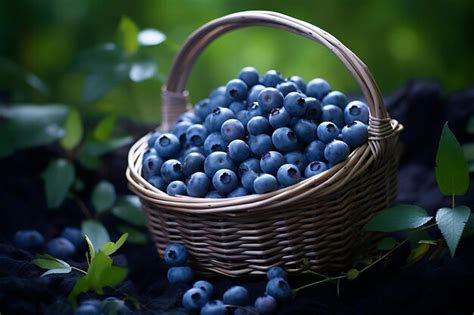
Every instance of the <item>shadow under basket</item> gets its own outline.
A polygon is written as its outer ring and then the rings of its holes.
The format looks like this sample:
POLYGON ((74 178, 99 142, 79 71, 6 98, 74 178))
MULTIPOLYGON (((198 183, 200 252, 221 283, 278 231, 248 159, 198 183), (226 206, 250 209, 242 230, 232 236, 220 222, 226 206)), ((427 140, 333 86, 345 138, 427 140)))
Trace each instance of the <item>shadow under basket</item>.
POLYGON ((358 82, 370 108, 369 131, 369 142, 354 150, 347 160, 316 176, 306 179, 298 184, 269 193, 235 198, 217 199, 170 196, 152 186, 141 176, 142 158, 148 148, 147 141, 150 135, 146 135, 135 143, 129 151, 127 177, 131 190, 139 196, 147 218, 148 228, 161 256, 167 244, 174 242, 184 244, 190 253, 190 264, 198 273, 217 273, 233 277, 263 274, 271 267, 279 265, 292 274, 308 269, 319 272, 334 273, 342 271, 373 243, 373 237, 361 233, 362 226, 377 212, 390 206, 395 199, 397 188, 398 134, 403 128, 398 122, 389 118, 384 106, 383 99, 374 79, 362 61, 330 34, 308 23, 275 12, 263 11, 246 11, 225 16, 207 23, 190 35, 176 56, 166 85, 163 89, 162 100, 163 121, 160 130, 169 130, 179 114, 189 109, 185 87, 192 66, 203 49, 219 36, 231 30, 251 26, 267 26, 286 30, 321 43, 338 57, 358 82))

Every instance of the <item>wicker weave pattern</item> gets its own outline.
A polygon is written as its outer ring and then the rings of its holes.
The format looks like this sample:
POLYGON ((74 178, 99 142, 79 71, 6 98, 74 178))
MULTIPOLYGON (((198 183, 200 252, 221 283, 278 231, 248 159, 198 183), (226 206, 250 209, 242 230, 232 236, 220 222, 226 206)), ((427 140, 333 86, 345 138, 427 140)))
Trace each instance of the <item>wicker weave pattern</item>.
POLYGON ((390 120, 385 110, 380 92, 372 76, 365 65, 354 54, 331 35, 312 25, 274 12, 258 11, 248 11, 229 15, 210 22, 196 31, 189 37, 176 57, 163 94, 163 125, 169 127, 179 113, 185 111, 187 106, 185 86, 192 65, 203 49, 213 40, 225 32, 242 27, 258 25, 270 26, 287 30, 322 43, 338 56, 357 80, 370 106, 369 139, 368 144, 356 149, 346 161, 317 176, 312 177, 288 188, 266 194, 227 199, 212 199, 170 196, 156 189, 141 177, 141 165, 143 153, 147 150, 148 135, 139 140, 130 150, 127 174, 131 189, 140 197, 147 216, 148 227, 161 255, 168 242, 183 242, 191 254, 192 262, 198 270, 215 272, 231 276, 243 276, 251 274, 264 274, 272 265, 281 265, 291 273, 303 270, 303 258, 309 259, 313 271, 336 271, 346 266, 360 247, 366 245, 359 236, 361 227, 375 213, 388 206, 394 201, 396 190, 397 152, 398 132, 403 128, 396 121, 390 120))

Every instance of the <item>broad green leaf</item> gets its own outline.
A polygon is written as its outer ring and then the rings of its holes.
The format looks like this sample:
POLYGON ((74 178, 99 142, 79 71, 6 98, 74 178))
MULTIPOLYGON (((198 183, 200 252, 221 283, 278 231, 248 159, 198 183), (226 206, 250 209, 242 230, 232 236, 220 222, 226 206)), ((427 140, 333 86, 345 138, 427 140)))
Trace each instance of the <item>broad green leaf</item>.
POLYGON ((83 88, 82 95, 82 99, 84 103, 89 104, 93 103, 99 100, 103 97, 116 86, 120 83, 128 78, 129 65, 125 63, 120 64, 116 64, 113 68, 106 72, 96 72, 88 74, 85 78, 83 88))
POLYGON ((94 258, 95 254, 95 249, 93 244, 91 240, 90 239, 86 233, 85 236, 86 242, 88 246, 88 251, 86 252, 86 256, 88 264, 90 264, 91 260, 94 258))
POLYGON ((138 36, 139 30, 135 23, 127 16, 122 16, 118 29, 118 43, 129 56, 133 54, 139 49, 138 36))
POLYGON ((112 213, 119 218, 127 222, 137 226, 145 226, 146 221, 143 210, 141 207, 138 196, 128 195, 119 199, 116 205, 112 209, 112 213))
POLYGON ((412 250, 410 254, 407 259, 406 264, 409 265, 407 266, 412 265, 421 260, 428 252, 430 248, 430 245, 425 243, 421 243, 423 244, 419 244, 416 248, 412 249, 412 250))
POLYGON ((129 77, 132 81, 136 82, 140 82, 156 77, 157 71, 158 70, 157 63, 156 61, 149 59, 150 60, 145 60, 137 61, 132 63, 130 68, 129 77))
POLYGON ((116 252, 119 248, 123 246, 128 237, 128 235, 129 234, 125 233, 114 243, 115 242, 108 242, 104 244, 100 250, 105 253, 105 254, 110 256, 111 255, 116 252))
POLYGON ((469 170, 462 148, 454 135, 449 128, 446 122, 442 132, 438 148, 436 159, 436 178, 439 189, 444 196, 460 195, 464 195, 468 188, 469 184, 469 170))
POLYGON ((113 130, 115 126, 116 120, 116 115, 114 114, 110 114, 100 121, 95 128, 92 134, 94 139, 100 141, 104 141, 108 139, 112 133, 113 130))
POLYGON ((93 288, 95 292, 99 294, 103 294, 103 289, 106 287, 113 287, 120 283, 125 278, 127 274, 127 270, 124 268, 112 266, 112 259, 103 252, 99 251, 96 255, 91 264, 88 271, 88 277, 91 288, 93 288))
POLYGON ((392 237, 385 237, 378 242, 377 247, 378 250, 385 251, 391 250, 395 245, 396 244, 396 240, 392 237))
POLYGON ((410 205, 400 205, 384 210, 376 214, 364 227, 364 231, 393 232, 416 228, 421 226, 428 222, 432 217, 428 215, 426 211, 418 206, 410 205))
POLYGON ((118 226, 118 230, 122 233, 127 233, 128 237, 127 241, 132 244, 141 245, 143 245, 147 243, 147 236, 144 232, 130 226, 126 226, 122 225, 118 226))
POLYGON ((128 273, 128 271, 126 268, 115 266, 111 266, 107 271, 102 274, 101 281, 101 285, 104 287, 114 287, 121 283, 124 280, 128 273))
POLYGON ((103 212, 111 208, 114 203, 116 199, 116 194, 114 186, 110 182, 103 180, 97 184, 94 188, 92 192, 92 203, 96 211, 99 213, 103 212))
POLYGON ((465 206, 460 206, 453 208, 441 208, 437 211, 436 216, 436 222, 444 237, 449 249, 452 257, 454 255, 465 226, 470 216, 470 209, 465 206))
POLYGON ((63 202, 67 196, 70 189, 75 179, 75 169, 73 165, 68 161, 63 159, 58 159, 50 162, 48 166, 42 175, 44 181, 48 207, 51 208, 58 208, 63 202))
POLYGON ((83 133, 83 126, 81 117, 79 111, 75 110, 76 109, 71 109, 68 115, 64 126, 66 133, 64 137, 60 141, 61 145, 67 150, 70 150, 74 148, 79 144, 82 139, 83 133))
MULTIPOLYGON (((470 216, 465 226, 462 237, 464 238, 467 237, 474 235, 474 216, 470 215, 470 216)), ((124 232, 122 231, 121 231, 122 233, 124 232)))
POLYGON ((80 277, 75 284, 73 288, 73 289, 68 296, 68 300, 73 306, 75 309, 77 306, 77 297, 82 293, 86 293, 90 288, 88 277, 87 275, 80 277))
MULTIPOLYGON (((102 246, 106 243, 110 241, 110 238, 108 233, 104 226, 99 222, 95 220, 87 220, 82 222, 82 231, 90 240, 94 247, 96 254, 102 246)), ((90 259, 93 260, 93 258, 90 259)))
POLYGON ((69 273, 73 270, 72 269, 71 267, 62 267, 64 268, 51 269, 43 273, 41 276, 42 277, 53 274, 64 274, 69 273))
POLYGON ((138 33, 138 41, 140 45, 145 46, 151 46, 158 45, 165 41, 166 39, 166 35, 158 30, 154 29, 144 29, 138 33))
POLYGON ((44 269, 53 269, 64 268, 71 267, 68 263, 64 261, 49 255, 39 255, 38 257, 32 260, 32 263, 37 266, 44 269))

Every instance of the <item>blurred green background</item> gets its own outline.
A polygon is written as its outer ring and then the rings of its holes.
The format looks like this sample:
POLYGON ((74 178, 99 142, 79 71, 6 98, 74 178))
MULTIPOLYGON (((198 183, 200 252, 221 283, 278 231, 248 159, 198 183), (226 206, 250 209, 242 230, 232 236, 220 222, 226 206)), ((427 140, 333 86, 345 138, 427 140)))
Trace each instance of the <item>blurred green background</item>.
MULTIPOLYGON (((321 27, 334 35, 350 48, 369 66, 384 94, 389 94, 411 79, 438 79, 448 92, 474 86, 474 0, 438 1, 413 1, 409 0, 389 1, 372 0, 366 1, 265 1, 261 0, 219 1, 201 0, 165 1, 18 0, 0 2, 0 101, 28 103, 63 103, 97 115, 110 112, 139 121, 159 122, 160 88, 175 53, 188 34, 209 20, 233 12, 252 9, 275 10, 307 21, 321 27), (86 68, 80 66, 85 51, 102 43, 116 41, 118 25, 123 15, 128 16, 140 29, 153 28, 160 30, 168 37, 161 45, 145 47, 128 60, 156 61, 158 72, 142 80, 125 80, 107 76, 89 76, 111 60, 108 56, 94 60, 89 59, 86 68)), ((336 58, 321 46, 299 37, 276 30, 261 28, 248 28, 227 35, 219 39, 207 49, 194 68, 189 83, 189 89, 194 102, 204 97, 215 87, 223 84, 236 75, 241 67, 252 64, 262 73, 272 68, 279 70, 286 76, 297 74, 308 80, 314 77, 325 77, 334 88, 347 92, 358 92, 354 81, 336 58)))

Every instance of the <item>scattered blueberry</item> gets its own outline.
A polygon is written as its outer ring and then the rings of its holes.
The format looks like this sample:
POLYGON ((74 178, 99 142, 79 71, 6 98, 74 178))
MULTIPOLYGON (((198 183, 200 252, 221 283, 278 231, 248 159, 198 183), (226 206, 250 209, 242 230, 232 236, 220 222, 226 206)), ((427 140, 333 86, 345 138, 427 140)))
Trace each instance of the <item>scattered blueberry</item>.
POLYGON ((356 120, 356 121, 349 125, 344 127, 341 132, 341 139, 346 143, 353 149, 365 143, 368 139, 368 126, 361 122, 356 120))
POLYGON ((314 162, 310 162, 306 168, 304 174, 306 178, 312 177, 325 171, 329 168, 327 164, 323 162, 319 161, 312 161, 314 162))
POLYGON ((236 139, 241 139, 245 137, 245 128, 241 122, 239 120, 235 119, 229 119, 224 122, 221 127, 221 134, 224 140, 228 141, 228 142, 232 141, 236 139))
POLYGON ((222 301, 218 300, 211 300, 204 305, 200 312, 200 315, 227 315, 228 313, 226 307, 222 301))
POLYGON ((218 192, 224 195, 229 193, 235 189, 236 189, 239 183, 239 181, 237 175, 232 170, 226 169, 220 169, 213 175, 212 182, 214 187, 217 191, 218 192))
POLYGON ((58 237, 51 240, 47 243, 47 252, 52 256, 61 259, 68 259, 75 255, 76 253, 76 249, 74 245, 68 240, 62 237, 58 237))
POLYGON ((276 311, 277 307, 277 301, 271 296, 266 294, 257 298, 254 305, 256 310, 257 310, 258 314, 264 315, 268 315, 272 314, 276 311))
POLYGON ((14 243, 17 247, 28 250, 40 250, 43 245, 45 240, 41 233, 35 230, 20 230, 15 233, 14 238, 14 243))
POLYGON ((329 143, 326 147, 324 151, 324 155, 327 161, 333 165, 338 163, 346 159, 349 155, 350 151, 349 147, 345 142, 338 140, 333 140, 333 141, 329 143))
POLYGON ((353 101, 348 104, 347 105, 344 110, 344 114, 345 124, 350 125, 357 120, 363 122, 361 123, 368 124, 369 122, 369 107, 364 103, 360 101, 353 101))
POLYGON ((186 186, 188 195, 194 197, 203 197, 207 194, 210 184, 210 183, 209 179, 205 173, 201 172, 194 172, 190 177, 188 181, 186 186))
POLYGON ((273 175, 269 174, 260 174, 254 181, 253 185, 254 191, 258 194, 262 194, 274 191, 278 189, 278 184, 276 179, 273 175))
POLYGON ((234 286, 229 289, 223 294, 223 303, 227 305, 236 305, 243 306, 247 304, 248 302, 249 296, 248 292, 246 288, 241 286, 234 286))
POLYGON ((171 243, 166 246, 164 253, 164 259, 166 263, 170 266, 174 267, 179 266, 183 266, 186 262, 188 258, 188 254, 185 246, 181 244, 175 243, 171 243))
POLYGON ((275 175, 280 167, 282 165, 286 162, 284 157, 280 152, 276 151, 269 151, 265 153, 264 153, 260 161, 260 167, 263 172, 275 175))
POLYGON ((297 166, 296 166, 292 164, 284 164, 278 169, 277 174, 277 179, 279 184, 285 187, 293 185, 297 183, 301 180, 301 174, 297 166))
POLYGON ((315 99, 322 100, 331 90, 331 88, 327 81, 324 80, 319 78, 317 78, 308 82, 306 86, 306 92, 305 92, 307 96, 317 98, 315 99))
POLYGON ((214 289, 213 285, 209 282, 204 280, 199 280, 192 286, 195 288, 199 288, 205 292, 209 298, 213 295, 214 289))
POLYGON ((335 139, 339 136, 339 128, 332 122, 323 122, 318 126, 317 131, 318 138, 323 142, 327 144, 328 143, 335 139))
POLYGON ((280 277, 276 277, 268 281, 266 288, 266 294, 272 296, 276 300, 279 302, 283 302, 288 301, 291 297, 291 289, 289 285, 286 280, 280 277))
POLYGON ((277 277, 282 278, 286 280, 288 276, 286 272, 283 268, 276 266, 272 267, 267 271, 267 278, 270 280, 277 277))
POLYGON ((181 163, 177 160, 173 159, 171 159, 166 161, 162 164, 161 171, 161 176, 166 183, 169 183, 175 180, 181 180, 185 177, 184 176, 181 163))
POLYGON ((80 229, 71 227, 67 227, 62 231, 61 236, 62 237, 70 241, 76 248, 80 248, 83 244, 85 240, 85 237, 83 233, 80 229))
POLYGON ((171 267, 168 271, 167 276, 169 283, 190 283, 193 281, 194 277, 194 273, 192 269, 190 267, 186 266, 181 266, 183 267, 171 267))
POLYGON ((180 143, 178 139, 174 134, 170 133, 164 133, 155 141, 155 145, 154 147, 158 155, 159 156, 165 159, 170 158, 174 156, 179 152, 180 148, 180 143))
POLYGON ((234 100, 244 100, 247 98, 248 94, 248 88, 247 84, 243 81, 239 79, 232 79, 227 83, 226 88, 226 96, 231 99, 234 100))
POLYGON ((185 292, 182 299, 182 303, 185 309, 189 311, 197 311, 201 309, 208 301, 209 299, 209 295, 204 291, 200 288, 194 287, 185 292))
POLYGON ((322 104, 323 106, 328 105, 335 105, 344 110, 347 104, 347 97, 342 93, 338 91, 330 91, 322 100, 322 104))
POLYGON ((265 113, 269 113, 275 108, 279 108, 283 106, 284 100, 284 95, 278 90, 274 88, 270 87, 262 90, 259 94, 257 99, 260 106, 265 113))
POLYGON ((250 153, 250 149, 247 143, 242 140, 238 139, 236 139, 231 142, 228 146, 228 154, 231 159, 237 162, 241 162, 245 160, 249 157, 250 153))

